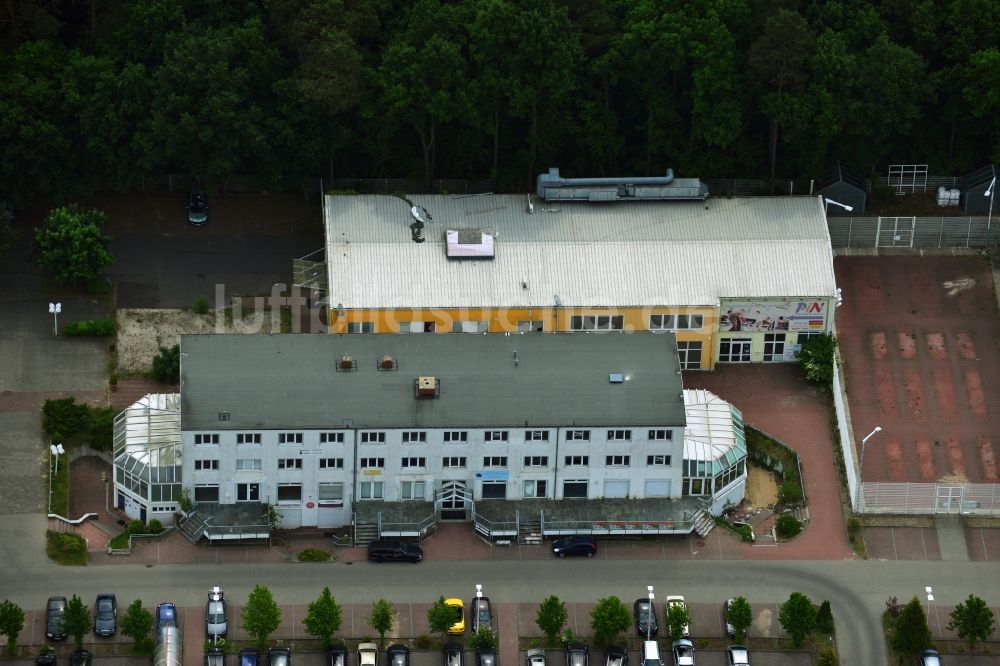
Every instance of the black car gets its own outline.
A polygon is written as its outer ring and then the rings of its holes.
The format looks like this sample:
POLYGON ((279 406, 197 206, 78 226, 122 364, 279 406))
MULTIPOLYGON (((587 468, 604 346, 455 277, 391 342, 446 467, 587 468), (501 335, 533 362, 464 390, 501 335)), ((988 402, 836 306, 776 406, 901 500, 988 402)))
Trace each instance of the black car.
POLYGON ((480 627, 492 627, 492 620, 491 603, 488 597, 482 596, 472 600, 469 605, 469 616, 471 617, 473 633, 477 632, 480 627))
POLYGON ((260 658, 257 650, 252 648, 242 648, 239 653, 239 666, 258 666, 260 658))
POLYGON ((225 666, 225 652, 223 648, 219 647, 211 647, 206 651, 205 658, 205 666, 225 666))
POLYGON ((480 648, 476 650, 477 666, 497 666, 498 662, 498 658, 497 651, 492 648, 480 648))
POLYGON ((585 535, 575 535, 554 541, 552 547, 553 554, 559 557, 574 556, 580 556, 593 557, 597 551, 597 546, 596 541, 593 536, 585 535))
POLYGON ((116 622, 117 608, 115 594, 104 593, 97 595, 94 608, 94 635, 106 637, 114 635, 117 627, 116 622))
POLYGON ((208 217, 208 206, 204 191, 198 186, 193 186, 190 191, 187 204, 187 208, 188 222, 194 226, 201 226, 207 223, 208 217))
POLYGON ((613 645, 607 647, 605 653, 605 666, 627 666, 628 662, 628 651, 626 647, 613 645))
POLYGON ((35 660, 36 666, 50 666, 57 663, 55 654, 50 647, 49 650, 38 655, 35 660))
POLYGON ((368 559, 371 561, 397 561, 418 562, 422 560, 422 548, 417 544, 394 540, 382 540, 371 542, 368 547, 368 559))
POLYGON ((636 631, 639 637, 656 637, 658 630, 658 625, 655 607, 647 598, 641 598, 634 601, 633 612, 636 631))
POLYGON ((407 645, 399 644, 393 644, 387 648, 386 652, 387 656, 387 666, 409 666, 409 660, 410 650, 407 645))
POLYGON ((65 640, 67 636, 63 623, 67 602, 67 598, 59 596, 48 598, 46 613, 46 639, 53 641, 60 641, 65 640))
POLYGON ((291 653, 289 649, 285 647, 272 647, 268 653, 268 658, 269 666, 290 666, 291 662, 291 653))
POLYGON ((342 645, 335 645, 329 647, 326 652, 326 666, 347 666, 347 649, 342 645))
POLYGON ((70 666, 92 666, 93 662, 91 652, 81 649, 73 652, 70 656, 69 662, 70 666))
POLYGON ((586 644, 578 642, 568 642, 565 647, 566 655, 566 662, 567 666, 587 666, 589 659, 589 648, 586 644))
POLYGON ((443 666, 464 666, 464 646, 459 641, 449 641, 442 646, 443 662, 443 666))

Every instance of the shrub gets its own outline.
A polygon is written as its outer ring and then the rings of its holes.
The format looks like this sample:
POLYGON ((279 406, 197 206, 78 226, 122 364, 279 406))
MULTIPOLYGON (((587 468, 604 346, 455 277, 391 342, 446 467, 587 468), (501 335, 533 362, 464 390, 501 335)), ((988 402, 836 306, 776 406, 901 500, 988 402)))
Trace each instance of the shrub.
POLYGON ((152 373, 153 377, 158 381, 170 384, 175 384, 179 383, 180 362, 180 356, 179 345, 175 345, 170 348, 159 347, 159 353, 153 358, 152 373))
POLYGON ((828 391, 832 390, 833 376, 833 364, 835 360, 835 350, 837 346, 837 340, 831 334, 823 334, 810 339, 802 345, 798 358, 800 366, 806 379, 818 385, 828 391))
POLYGON ((790 514, 783 514, 777 518, 775 525, 777 535, 781 538, 786 539, 792 538, 800 533, 802 529, 802 523, 794 516, 790 514))
POLYGON ((784 504, 798 502, 803 499, 803 494, 801 486, 794 479, 786 479, 780 484, 778 491, 778 502, 784 504))
POLYGON ((194 300, 192 309, 195 314, 203 315, 208 313, 209 308, 209 304, 207 298, 200 296, 194 300))
POLYGON ((92 320, 70 321, 64 325, 63 334, 69 337, 108 337, 114 335, 116 328, 116 323, 114 319, 109 317, 102 317, 92 320))
POLYGON ((417 637, 415 641, 415 645, 418 649, 425 650, 429 648, 431 644, 431 637, 427 634, 422 634, 417 637))
POLYGON ((330 553, 318 548, 308 548, 298 553, 297 560, 301 562, 325 562, 330 560, 330 553))
POLYGON ((824 600, 819 608, 816 619, 816 629, 821 632, 827 634, 833 634, 834 630, 834 623, 831 606, 829 600, 824 600))
POLYGON ((47 553, 50 558, 63 565, 85 565, 87 561, 87 550, 86 543, 82 536, 72 533, 64 533, 47 531, 47 553))
POLYGON ((147 527, 147 532, 151 534, 158 534, 162 532, 163 528, 162 524, 159 520, 154 518, 149 521, 147 527))
POLYGON ((72 434, 85 430, 88 420, 87 405, 76 404, 75 397, 46 400, 43 406, 43 419, 42 424, 43 428, 53 441, 62 442, 72 434))
POLYGON ((819 651, 816 660, 816 666, 836 666, 840 663, 838 657, 834 649, 830 646, 824 646, 819 651))
POLYGON ((132 520, 127 523, 126 532, 130 534, 146 534, 146 524, 139 520, 132 520))

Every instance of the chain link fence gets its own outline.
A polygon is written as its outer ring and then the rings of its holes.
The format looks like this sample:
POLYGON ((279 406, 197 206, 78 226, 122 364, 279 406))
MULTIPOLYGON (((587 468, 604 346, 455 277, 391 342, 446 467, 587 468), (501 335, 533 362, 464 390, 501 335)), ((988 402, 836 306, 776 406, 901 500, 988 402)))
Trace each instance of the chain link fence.
POLYGON ((916 483, 862 482, 860 490, 859 512, 867 514, 950 514, 973 515, 1000 515, 1000 484, 976 483, 916 483))
POLYGON ((832 248, 936 248, 957 247, 968 248, 995 245, 1000 237, 1000 221, 979 217, 856 217, 832 216, 827 219, 832 248))

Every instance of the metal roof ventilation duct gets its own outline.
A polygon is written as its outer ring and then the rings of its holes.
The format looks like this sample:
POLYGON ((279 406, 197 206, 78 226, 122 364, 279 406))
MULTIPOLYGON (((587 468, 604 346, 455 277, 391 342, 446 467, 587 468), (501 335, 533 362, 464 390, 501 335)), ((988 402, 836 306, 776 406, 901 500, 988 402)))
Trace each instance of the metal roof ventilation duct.
POLYGON ((550 168, 548 173, 540 174, 537 179, 537 195, 544 200, 604 202, 634 200, 704 199, 708 194, 708 187, 698 179, 674 179, 673 169, 668 169, 665 176, 604 178, 561 178, 558 168, 550 168))

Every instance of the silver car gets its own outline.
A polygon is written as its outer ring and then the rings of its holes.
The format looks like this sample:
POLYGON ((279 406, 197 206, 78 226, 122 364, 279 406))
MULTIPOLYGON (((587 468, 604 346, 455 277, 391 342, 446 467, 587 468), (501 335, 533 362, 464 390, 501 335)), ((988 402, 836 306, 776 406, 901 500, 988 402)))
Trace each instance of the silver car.
POLYGON ((217 585, 211 589, 208 594, 208 600, 206 606, 206 635, 209 637, 225 637, 227 634, 227 605, 223 593, 217 585))

